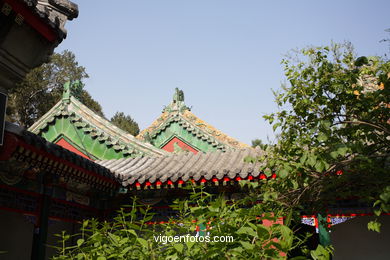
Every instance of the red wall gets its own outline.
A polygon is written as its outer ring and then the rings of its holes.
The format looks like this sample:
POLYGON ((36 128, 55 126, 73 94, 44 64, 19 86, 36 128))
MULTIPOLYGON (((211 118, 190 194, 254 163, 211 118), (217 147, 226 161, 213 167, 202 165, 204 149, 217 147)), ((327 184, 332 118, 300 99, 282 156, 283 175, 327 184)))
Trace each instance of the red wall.
POLYGON ((86 155, 73 146, 64 139, 62 137, 60 140, 56 142, 56 144, 64 148, 81 156, 88 159, 92 159, 90 158, 86 155))
POLYGON ((184 150, 190 151, 195 154, 197 154, 198 151, 192 147, 188 145, 176 137, 174 137, 164 146, 161 148, 169 152, 174 152, 174 145, 176 142, 178 146, 184 150))

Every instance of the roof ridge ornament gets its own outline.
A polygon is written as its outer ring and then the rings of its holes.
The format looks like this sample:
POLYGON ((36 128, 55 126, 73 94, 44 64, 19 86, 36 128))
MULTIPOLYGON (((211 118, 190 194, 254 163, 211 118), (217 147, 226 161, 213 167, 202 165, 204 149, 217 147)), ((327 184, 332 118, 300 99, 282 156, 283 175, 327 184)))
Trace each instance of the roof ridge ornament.
POLYGON ((185 110, 189 110, 190 112, 190 108, 185 105, 184 100, 184 92, 178 88, 175 88, 175 93, 174 93, 172 102, 167 106, 163 109, 163 112, 184 112, 185 110))
POLYGON ((75 80, 73 81, 68 81, 64 83, 63 88, 63 95, 62 99, 64 102, 69 103, 70 101, 70 97, 75 95, 74 94, 74 93, 80 91, 81 87, 82 89, 82 82, 81 84, 80 80, 75 80))

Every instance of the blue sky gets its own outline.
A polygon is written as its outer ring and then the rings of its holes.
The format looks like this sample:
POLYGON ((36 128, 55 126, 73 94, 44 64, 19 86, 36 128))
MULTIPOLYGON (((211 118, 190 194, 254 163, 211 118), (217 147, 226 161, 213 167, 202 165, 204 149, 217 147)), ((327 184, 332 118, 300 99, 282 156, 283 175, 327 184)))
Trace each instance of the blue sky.
POLYGON ((284 80, 283 71, 280 61, 289 50, 310 45, 327 45, 332 41, 338 42, 351 41, 359 55, 382 55, 389 52, 388 44, 378 42, 390 35, 383 30, 390 27, 390 1, 313 1, 206 0, 127 0, 102 1, 72 0, 79 5, 80 17, 67 23, 68 36, 55 51, 67 49, 75 53, 80 65, 85 66, 90 78, 85 80, 86 88, 102 106, 108 119, 117 111, 122 111, 132 116, 139 124, 141 129, 145 128, 159 116, 164 106, 170 102, 176 86, 184 91, 186 104, 191 107, 194 114, 231 136, 249 144, 255 138, 274 140, 271 127, 262 119, 262 115, 277 111, 271 89, 278 89, 284 80))

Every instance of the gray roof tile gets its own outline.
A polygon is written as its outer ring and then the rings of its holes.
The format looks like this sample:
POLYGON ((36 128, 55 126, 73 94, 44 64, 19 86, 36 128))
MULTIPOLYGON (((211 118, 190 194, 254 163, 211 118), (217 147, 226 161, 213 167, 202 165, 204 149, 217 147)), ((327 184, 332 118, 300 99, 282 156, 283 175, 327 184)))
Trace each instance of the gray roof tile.
POLYGON ((198 181, 203 179, 210 180, 214 178, 221 180, 225 177, 232 179, 239 177, 244 179, 251 175, 255 177, 259 176, 260 170, 261 162, 249 163, 243 161, 248 156, 256 157, 262 154, 261 149, 245 148, 246 149, 231 150, 224 152, 219 151, 215 152, 194 154, 190 153, 184 153, 176 155, 171 155, 159 157, 151 157, 133 158, 114 160, 107 160, 95 161, 99 164, 111 170, 115 175, 120 177, 124 186, 133 185, 137 183, 143 184, 147 182, 154 183, 158 181, 164 183, 168 181, 176 182, 179 180, 187 181, 191 179, 198 181))

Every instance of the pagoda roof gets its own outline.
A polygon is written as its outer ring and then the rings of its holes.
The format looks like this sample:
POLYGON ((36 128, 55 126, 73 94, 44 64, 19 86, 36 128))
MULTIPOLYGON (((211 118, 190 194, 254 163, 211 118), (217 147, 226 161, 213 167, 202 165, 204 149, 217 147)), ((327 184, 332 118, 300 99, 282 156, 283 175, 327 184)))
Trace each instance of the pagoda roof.
MULTIPOLYGON (((156 156, 167 154, 166 151, 159 149, 148 143, 142 142, 127 132, 119 128, 106 119, 94 112, 70 94, 65 94, 66 90, 65 90, 63 99, 60 101, 28 129, 30 132, 41 135, 48 131, 51 125, 54 125, 58 119, 64 118, 68 118, 73 126, 82 132, 82 134, 90 136, 95 143, 104 144, 109 149, 113 149, 116 151, 128 156, 141 156, 145 155, 156 156)), ((63 133, 66 137, 66 131, 62 133, 56 133, 57 137, 60 137, 63 133)), ((48 140, 53 142, 54 140, 48 140)))
POLYGON ((193 154, 191 152, 159 157, 153 157, 133 158, 114 160, 100 160, 95 162, 109 169, 117 178, 121 179, 123 186, 144 185, 161 185, 169 183, 185 182, 191 180, 196 182, 209 181, 215 181, 213 182, 223 181, 227 178, 233 180, 238 177, 242 179, 253 178, 260 178, 260 167, 263 163, 258 160, 250 160, 250 162, 244 162, 247 157, 255 158, 261 156, 264 152, 258 147, 256 148, 250 148, 231 150, 225 152, 219 151, 193 154))
MULTIPOLYGON (((64 27, 66 20, 72 20, 78 17, 79 12, 78 5, 71 1, 67 0, 56 0, 58 1, 42 0, 39 1, 35 0, 21 0, 35 15, 41 19, 54 30, 58 33, 59 42, 66 38, 67 32, 64 27)), ((17 5, 15 0, 6 0, 6 2, 18 10, 20 10, 17 5)))
POLYGON ((94 162, 76 154, 56 144, 49 142, 43 138, 28 131, 21 127, 6 121, 5 130, 4 146, 0 146, 0 164, 6 162, 11 161, 21 162, 17 165, 21 165, 27 163, 30 169, 44 169, 50 173, 57 174, 66 178, 76 180, 81 183, 87 183, 99 190, 106 191, 115 190, 120 187, 120 181, 112 174, 110 170, 94 162))
POLYGON ((141 140, 148 141, 155 138, 165 130, 173 123, 176 122, 183 128, 192 134, 195 138, 206 142, 217 150, 225 151, 231 149, 238 149, 247 148, 250 146, 231 137, 194 115, 184 103, 184 93, 180 90, 177 89, 172 102, 166 107, 164 109, 161 115, 147 128, 140 132, 140 134, 136 137, 141 140), (181 97, 179 97, 181 92, 181 97))
POLYGON ((0 0, 1 14, 1 27, 2 31, 1 36, 0 57, 0 84, 1 88, 10 89, 14 88, 16 83, 20 82, 30 70, 47 62, 55 47, 65 39, 67 34, 65 27, 66 22, 78 17, 78 5, 68 0, 0 0), (28 43, 29 48, 26 48, 26 43, 28 43))

